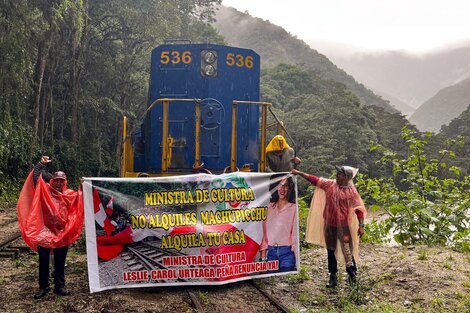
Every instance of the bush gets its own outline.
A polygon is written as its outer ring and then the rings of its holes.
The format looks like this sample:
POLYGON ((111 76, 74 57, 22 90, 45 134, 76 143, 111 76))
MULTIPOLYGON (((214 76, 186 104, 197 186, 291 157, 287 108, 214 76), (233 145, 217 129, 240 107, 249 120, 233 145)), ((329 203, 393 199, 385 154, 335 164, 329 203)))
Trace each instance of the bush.
MULTIPOLYGON (((456 157, 450 149, 440 150, 440 159, 429 159, 423 150, 428 142, 419 138, 417 133, 404 127, 402 131, 402 137, 407 147, 407 159, 398 159, 396 153, 379 146, 375 146, 371 149, 382 151, 381 166, 392 168, 393 177, 381 178, 368 178, 359 175, 357 186, 366 202, 372 205, 374 209, 384 210, 388 216, 381 224, 372 224, 370 230, 376 232, 370 236, 384 238, 390 229, 394 235, 394 239, 400 244, 448 244, 465 249, 465 242, 468 243, 470 222, 469 218, 470 210, 470 176, 462 177, 460 168, 453 166, 448 168, 444 159, 456 157)), ((449 140, 446 144, 450 147, 461 144, 459 140, 449 140)))

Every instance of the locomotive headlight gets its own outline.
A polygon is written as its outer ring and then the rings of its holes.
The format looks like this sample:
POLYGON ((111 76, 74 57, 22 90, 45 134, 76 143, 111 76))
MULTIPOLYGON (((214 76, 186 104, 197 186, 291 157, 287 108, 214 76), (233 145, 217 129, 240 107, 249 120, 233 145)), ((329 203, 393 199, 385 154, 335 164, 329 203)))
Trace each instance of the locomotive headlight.
POLYGON ((211 64, 215 62, 216 60, 216 56, 214 52, 212 51, 208 51, 204 53, 203 58, 206 63, 211 64))
POLYGON ((211 77, 215 75, 216 73, 216 68, 215 70, 214 66, 210 65, 206 65, 205 67, 204 65, 203 72, 205 76, 209 76, 211 77))
POLYGON ((213 50, 202 50, 201 53, 201 74, 202 76, 211 77, 216 77, 217 75, 217 63, 218 56, 217 51, 213 50))

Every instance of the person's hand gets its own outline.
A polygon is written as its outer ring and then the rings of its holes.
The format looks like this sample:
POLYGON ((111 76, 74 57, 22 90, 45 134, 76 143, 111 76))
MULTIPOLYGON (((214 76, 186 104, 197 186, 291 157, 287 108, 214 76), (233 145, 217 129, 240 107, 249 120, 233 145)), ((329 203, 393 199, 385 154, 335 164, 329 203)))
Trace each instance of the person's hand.
POLYGON ((300 174, 301 172, 295 169, 293 169, 292 171, 291 169, 291 174, 296 175, 300 174))
POLYGON ((53 160, 48 157, 50 156, 42 156, 40 162, 45 165, 46 164, 53 162, 51 161, 53 160))
POLYGON ((364 226, 359 226, 358 231, 358 236, 361 238, 364 234, 365 233, 364 226))

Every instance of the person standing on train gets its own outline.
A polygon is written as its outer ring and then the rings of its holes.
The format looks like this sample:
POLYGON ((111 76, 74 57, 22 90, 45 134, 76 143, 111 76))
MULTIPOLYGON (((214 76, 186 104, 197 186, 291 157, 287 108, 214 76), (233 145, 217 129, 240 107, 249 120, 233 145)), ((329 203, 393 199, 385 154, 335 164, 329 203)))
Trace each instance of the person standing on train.
POLYGON ((54 256, 54 293, 62 297, 71 294, 65 287, 65 262, 69 245, 76 241, 80 235, 83 224, 83 202, 81 189, 77 192, 67 188, 67 181, 66 174, 61 171, 55 172, 49 182, 43 181, 42 172, 44 166, 53 161, 47 156, 43 156, 40 161, 29 175, 20 194, 18 202, 18 220, 24 241, 34 250, 37 250, 39 257, 39 290, 33 297, 40 300, 50 292, 49 281, 49 257, 52 249, 54 256))
POLYGON ((295 155, 294 149, 289 146, 286 141, 284 137, 280 135, 276 135, 269 143, 266 148, 266 172, 289 172, 293 169, 295 165, 299 164, 302 161, 297 157, 295 155))
POLYGON ((355 284, 357 271, 356 262, 359 258, 359 239, 364 233, 364 219, 366 214, 366 210, 363 202, 353 183, 353 179, 359 170, 348 166, 336 166, 336 179, 327 179, 304 173, 295 169, 291 173, 301 176, 317 187, 315 191, 307 221, 306 237, 306 241, 326 247, 328 259, 328 268, 330 275, 329 281, 326 287, 331 288, 337 286, 337 259, 344 259, 350 285, 355 284))

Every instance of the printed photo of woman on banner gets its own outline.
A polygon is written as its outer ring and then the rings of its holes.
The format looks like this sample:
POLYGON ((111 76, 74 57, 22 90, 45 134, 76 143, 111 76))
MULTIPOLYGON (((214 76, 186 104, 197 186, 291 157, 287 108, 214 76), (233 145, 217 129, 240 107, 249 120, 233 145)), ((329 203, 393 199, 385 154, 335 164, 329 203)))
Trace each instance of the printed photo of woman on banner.
POLYGON ((270 202, 268 208, 267 217, 263 224, 263 238, 260 249, 260 261, 278 261, 279 266, 277 271, 269 271, 272 272, 286 272, 295 271, 298 258, 297 214, 296 193, 292 176, 283 174, 275 174, 271 176, 269 189, 271 194, 270 202))

